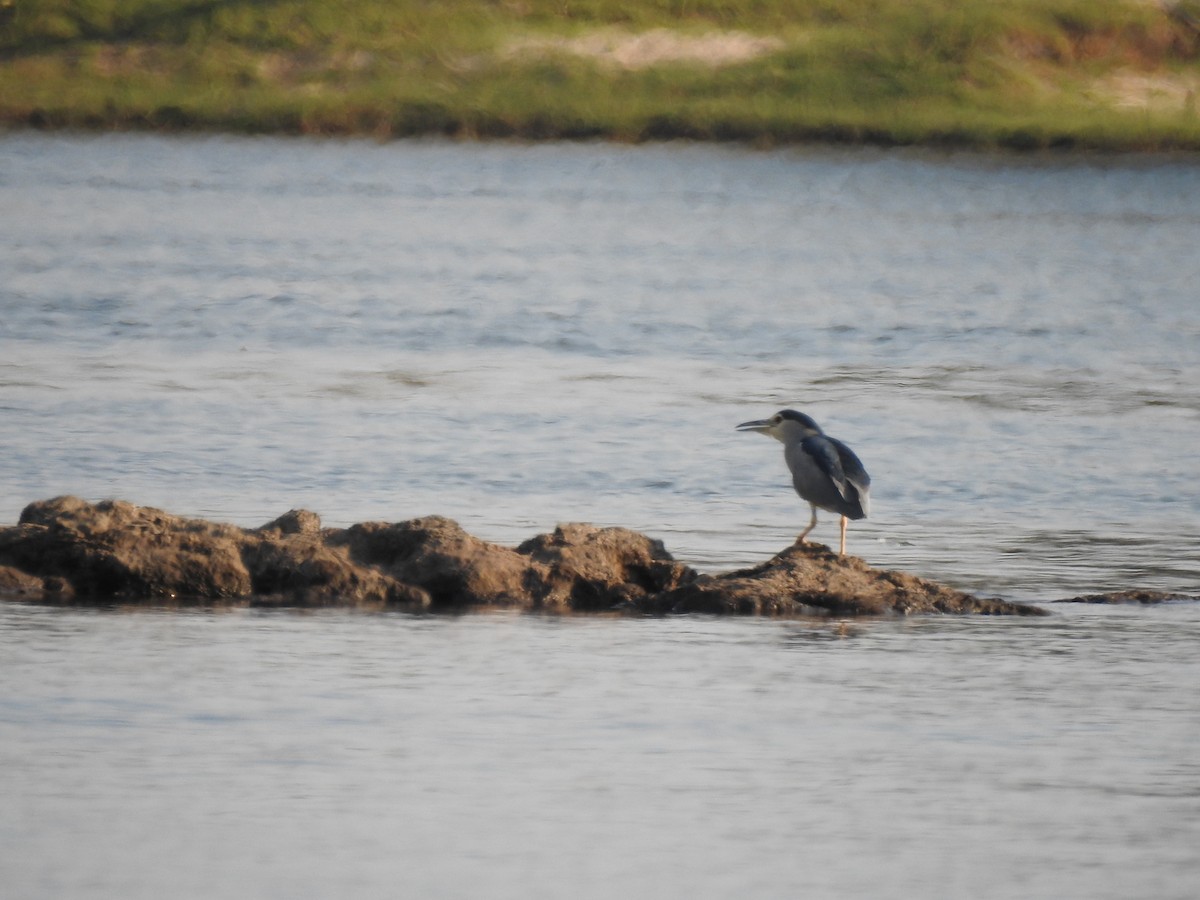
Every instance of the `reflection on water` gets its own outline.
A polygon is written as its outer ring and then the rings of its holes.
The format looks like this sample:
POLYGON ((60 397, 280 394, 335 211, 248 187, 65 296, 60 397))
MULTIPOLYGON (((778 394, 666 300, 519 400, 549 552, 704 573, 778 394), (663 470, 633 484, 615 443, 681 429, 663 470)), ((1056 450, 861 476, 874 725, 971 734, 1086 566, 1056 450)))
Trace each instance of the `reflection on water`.
POLYGON ((818 897, 1183 898, 1194 892, 1200 774, 1197 764, 1200 605, 1153 608, 1066 607, 1043 619, 817 623, 679 618, 663 620, 545 619, 505 615, 433 619, 345 614, 185 613, 120 615, 0 606, 0 788, 6 888, 13 896, 134 897, 290 896, 595 897, 818 897))
MULTIPOLYGON (((10 135, 0 141, 1 397, 9 437, 0 464, 3 521, 13 521, 26 501, 66 492, 123 498, 252 526, 298 505, 318 510, 330 525, 441 512, 488 538, 516 543, 565 519, 627 525, 661 536, 676 555, 707 570, 758 561, 791 539, 808 515, 790 490, 778 449, 734 433, 732 425, 783 406, 800 406, 857 449, 874 477, 872 518, 851 529, 851 549, 871 561, 1022 599, 1120 587, 1195 588, 1200 517, 1192 455, 1200 422, 1200 315, 1197 306, 1200 169, 1179 162, 980 159, 856 151, 751 152, 693 146, 379 144, 247 139, 10 135)), ((818 526, 817 539, 834 540, 833 521, 818 526)))

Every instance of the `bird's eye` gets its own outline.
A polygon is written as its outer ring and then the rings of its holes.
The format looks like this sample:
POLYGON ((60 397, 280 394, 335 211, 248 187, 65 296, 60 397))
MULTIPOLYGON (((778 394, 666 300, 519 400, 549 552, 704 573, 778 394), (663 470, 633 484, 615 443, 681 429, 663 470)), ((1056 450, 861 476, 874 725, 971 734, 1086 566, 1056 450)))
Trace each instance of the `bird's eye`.
POLYGON ((780 424, 783 418, 779 415, 775 415, 772 420, 773 424, 780 424))

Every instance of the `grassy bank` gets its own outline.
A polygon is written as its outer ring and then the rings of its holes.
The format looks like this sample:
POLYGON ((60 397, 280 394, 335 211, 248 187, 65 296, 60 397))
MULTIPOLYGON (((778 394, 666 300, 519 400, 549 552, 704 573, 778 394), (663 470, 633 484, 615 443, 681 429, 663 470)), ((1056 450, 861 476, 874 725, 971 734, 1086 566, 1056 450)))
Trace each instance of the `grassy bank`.
POLYGON ((0 0, 0 123, 45 127, 201 129, 247 132, 555 138, 591 137, 633 141, 682 137, 772 144, 812 140, 1021 148, 1200 149, 1200 0, 1182 0, 1170 8, 1152 0, 568 0, 12 0, 0 0))

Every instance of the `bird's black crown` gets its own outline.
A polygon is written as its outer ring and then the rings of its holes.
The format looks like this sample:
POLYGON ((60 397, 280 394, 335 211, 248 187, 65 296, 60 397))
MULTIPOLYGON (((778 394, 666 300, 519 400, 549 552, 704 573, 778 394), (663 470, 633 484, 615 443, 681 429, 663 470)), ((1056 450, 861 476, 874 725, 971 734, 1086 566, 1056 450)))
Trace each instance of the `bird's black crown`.
POLYGON ((815 421, 808 415, 792 409, 785 409, 776 414, 777 420, 791 420, 800 424, 806 428, 821 432, 820 428, 815 421))

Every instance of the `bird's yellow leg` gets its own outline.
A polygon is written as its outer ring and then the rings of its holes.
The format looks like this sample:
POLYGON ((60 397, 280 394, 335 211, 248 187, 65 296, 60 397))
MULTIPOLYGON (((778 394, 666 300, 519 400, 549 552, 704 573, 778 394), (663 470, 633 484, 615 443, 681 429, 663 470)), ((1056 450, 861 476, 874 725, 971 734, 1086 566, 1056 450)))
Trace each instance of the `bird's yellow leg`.
POLYGON ((806 543, 806 536, 814 529, 817 524, 817 509, 815 505, 810 508, 812 508, 812 516, 809 524, 799 536, 796 541, 797 544, 802 544, 806 543))
POLYGON ((842 515, 840 523, 840 555, 845 556, 846 540, 846 534, 848 522, 847 516, 842 515))

